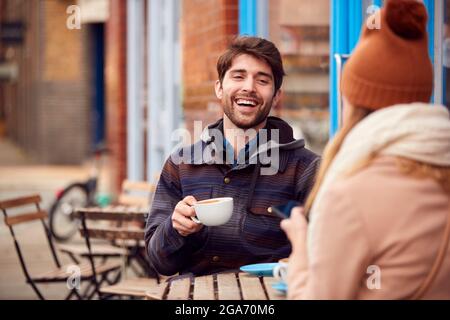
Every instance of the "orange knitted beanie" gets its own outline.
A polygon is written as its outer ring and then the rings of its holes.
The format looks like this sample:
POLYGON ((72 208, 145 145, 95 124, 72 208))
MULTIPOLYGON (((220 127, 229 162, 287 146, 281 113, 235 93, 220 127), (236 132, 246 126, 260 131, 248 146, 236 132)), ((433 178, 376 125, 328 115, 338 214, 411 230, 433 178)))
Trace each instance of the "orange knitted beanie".
POLYGON ((355 106, 374 110, 401 103, 424 102, 430 102, 433 86, 433 71, 428 52, 428 41, 426 29, 427 19, 427 12, 423 4, 415 0, 387 0, 385 6, 373 16, 369 17, 367 22, 364 26, 360 40, 354 51, 344 67, 341 84, 341 89, 344 96, 355 106), (380 22, 379 28, 374 28, 376 20, 380 22))

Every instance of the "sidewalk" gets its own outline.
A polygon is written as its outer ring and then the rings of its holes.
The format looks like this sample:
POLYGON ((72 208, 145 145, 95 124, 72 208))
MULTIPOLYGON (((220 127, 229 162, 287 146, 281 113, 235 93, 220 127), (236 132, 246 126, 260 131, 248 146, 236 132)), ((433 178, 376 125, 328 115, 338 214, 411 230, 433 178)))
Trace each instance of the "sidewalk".
MULTIPOLYGON (((37 193, 42 197, 42 209, 47 210, 54 199, 56 191, 73 181, 84 180, 89 176, 87 168, 80 166, 44 166, 35 164, 22 150, 4 138, 0 138, 0 200, 37 193)), ((0 299, 38 299, 29 285, 25 281, 9 230, 4 224, 3 213, 0 222, 0 277, 0 299)), ((49 267, 53 267, 53 262, 41 223, 37 222, 26 225, 19 225, 17 229, 17 237, 24 249, 25 262, 32 273, 45 271, 49 267)), ((60 299, 64 297, 67 291, 64 284, 54 284, 50 285, 38 285, 45 297, 52 299, 60 299)), ((64 262, 70 262, 67 258, 60 255, 64 262)))
POLYGON ((23 165, 32 163, 32 160, 28 158, 23 151, 8 140, 0 136, 0 166, 5 165, 23 165))
POLYGON ((31 159, 19 148, 9 141, 0 137, 0 199, 8 198, 35 193, 40 193, 43 200, 43 208, 47 209, 50 205, 54 198, 56 191, 74 181, 81 181, 87 179, 89 174, 88 168, 81 166, 52 166, 38 165, 31 159))

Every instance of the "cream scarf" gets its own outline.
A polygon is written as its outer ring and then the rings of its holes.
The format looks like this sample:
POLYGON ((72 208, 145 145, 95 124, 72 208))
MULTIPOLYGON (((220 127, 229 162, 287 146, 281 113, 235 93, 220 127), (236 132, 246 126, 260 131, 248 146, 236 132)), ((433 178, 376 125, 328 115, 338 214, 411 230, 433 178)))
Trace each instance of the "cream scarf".
POLYGON ((352 129, 345 139, 339 151, 328 170, 311 209, 311 218, 308 235, 309 246, 313 245, 311 234, 318 214, 320 215, 320 205, 331 183, 343 177, 357 164, 374 154, 381 155, 398 156, 434 165, 445 166, 450 166, 450 119, 448 110, 444 106, 415 103, 394 106, 376 111, 365 118, 352 129))

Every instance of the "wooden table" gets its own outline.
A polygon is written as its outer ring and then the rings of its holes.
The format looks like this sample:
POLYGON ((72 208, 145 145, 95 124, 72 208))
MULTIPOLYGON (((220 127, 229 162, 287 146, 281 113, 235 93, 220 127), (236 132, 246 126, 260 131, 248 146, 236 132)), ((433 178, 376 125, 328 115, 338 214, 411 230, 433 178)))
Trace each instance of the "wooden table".
POLYGON ((196 277, 189 277, 177 279, 162 283, 146 292, 146 299, 151 300, 285 300, 286 296, 271 286, 278 281, 271 277, 258 277, 244 273, 222 273, 220 274, 196 277))
POLYGON ((107 220, 115 223, 120 223, 121 240, 115 239, 117 235, 118 229, 116 226, 110 228, 110 236, 108 233, 108 227, 102 227, 105 238, 114 241, 119 248, 126 249, 129 251, 128 258, 134 259, 143 269, 147 275, 153 275, 155 274, 154 270, 149 269, 150 265, 147 260, 147 256, 143 253, 144 243, 144 236, 145 232, 144 228, 147 215, 149 211, 149 207, 139 206, 110 205, 106 207, 91 207, 77 208, 74 215, 80 218, 82 215, 92 220, 107 220))
MULTIPOLYGON (((109 220, 128 223, 129 227, 126 232, 130 234, 130 239, 141 239, 138 244, 139 247, 145 247, 144 238, 145 231, 144 228, 149 209, 148 207, 138 206, 110 205, 105 207, 89 207, 77 208, 75 211, 75 216, 79 218, 83 214, 90 219, 99 220, 103 220, 107 219, 109 220)), ((121 247, 136 248, 136 241, 131 240, 127 242, 121 243, 121 247)))
POLYGON ((140 221, 145 222, 146 217, 149 212, 149 207, 134 206, 114 205, 110 205, 102 208, 100 207, 93 207, 77 208, 75 214, 79 216, 81 212, 94 218, 96 214, 97 215, 101 215, 103 219, 106 215, 110 215, 114 220, 131 221, 140 221))

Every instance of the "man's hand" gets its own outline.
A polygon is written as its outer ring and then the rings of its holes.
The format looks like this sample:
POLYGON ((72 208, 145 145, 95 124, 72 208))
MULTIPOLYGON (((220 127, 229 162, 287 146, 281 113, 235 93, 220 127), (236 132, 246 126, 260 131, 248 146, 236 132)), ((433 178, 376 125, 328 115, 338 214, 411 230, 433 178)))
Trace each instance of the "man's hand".
POLYGON ((181 235, 185 237, 189 235, 200 231, 204 226, 195 222, 189 217, 195 217, 195 211, 192 206, 198 201, 192 196, 187 196, 181 201, 177 204, 173 213, 171 217, 172 223, 173 228, 181 235))

